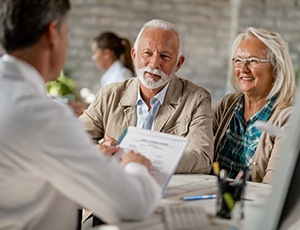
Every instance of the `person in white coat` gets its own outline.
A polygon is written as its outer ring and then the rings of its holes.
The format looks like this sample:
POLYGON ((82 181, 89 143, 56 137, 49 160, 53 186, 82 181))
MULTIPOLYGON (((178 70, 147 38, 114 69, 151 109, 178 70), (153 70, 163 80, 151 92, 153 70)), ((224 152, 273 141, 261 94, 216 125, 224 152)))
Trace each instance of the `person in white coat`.
POLYGON ((46 95, 45 82, 54 80, 58 77, 65 62, 68 43, 68 13, 71 7, 69 0, 1 0, 0 5, 0 41, 6 52, 4 56, 0 58, 0 195, 0 229, 20 229, 67 230, 79 228, 78 209, 84 208, 91 211, 107 223, 120 219, 128 219, 133 220, 145 218, 151 214, 156 207, 161 197, 161 189, 149 172, 151 165, 150 161, 137 153, 131 152, 127 153, 120 164, 105 155, 114 153, 119 147, 102 147, 103 155, 99 154, 98 148, 93 144, 80 123, 68 107, 59 105, 46 95))
POLYGON ((100 80, 100 87, 103 87, 109 84, 122 81, 126 79, 134 76, 134 69, 133 62, 131 56, 131 43, 127 38, 123 38, 112 32, 107 31, 99 34, 93 40, 91 44, 92 57, 91 58, 95 63, 99 70, 105 71, 100 80))

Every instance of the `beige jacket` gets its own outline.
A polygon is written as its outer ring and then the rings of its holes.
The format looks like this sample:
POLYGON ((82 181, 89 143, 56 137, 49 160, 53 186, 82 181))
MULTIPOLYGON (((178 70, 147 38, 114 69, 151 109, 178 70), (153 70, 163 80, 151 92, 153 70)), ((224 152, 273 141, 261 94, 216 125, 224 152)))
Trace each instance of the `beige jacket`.
MULTIPOLYGON (((254 157, 253 161, 252 170, 252 181, 256 182, 271 183, 272 177, 274 176, 274 172, 276 168, 276 163, 278 159, 282 142, 282 137, 273 137, 266 133, 262 132, 254 157)), ((241 94, 228 94, 222 99, 213 106, 213 118, 214 144, 216 150, 219 144, 225 133, 233 115, 232 108, 241 96, 241 94)), ((289 108, 281 109, 275 108, 270 118, 267 123, 271 125, 275 126, 285 131, 291 111, 291 107, 287 107, 289 108)))
MULTIPOLYGON (((183 156, 175 173, 210 173, 213 156, 213 139, 212 126, 211 103, 211 95, 203 88, 198 86, 187 80, 182 79, 175 76, 171 81, 165 97, 164 103, 161 105, 154 124, 154 130, 189 138, 189 142, 186 148, 183 156)), ((86 131, 90 133, 94 139, 100 139, 106 134, 116 139, 118 139, 123 130, 129 126, 136 126, 137 120, 137 108, 136 104, 139 86, 139 82, 138 78, 131 78, 120 83, 115 83, 99 90, 95 99, 79 119, 83 122, 86 131)))

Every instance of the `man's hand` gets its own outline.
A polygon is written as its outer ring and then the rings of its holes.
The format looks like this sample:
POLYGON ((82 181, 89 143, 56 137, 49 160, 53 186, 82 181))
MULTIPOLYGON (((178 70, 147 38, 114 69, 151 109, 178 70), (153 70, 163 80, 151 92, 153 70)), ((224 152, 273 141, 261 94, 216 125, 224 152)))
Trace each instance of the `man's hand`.
POLYGON ((121 166, 125 167, 125 165, 131 162, 136 162, 145 165, 149 171, 151 171, 152 165, 150 161, 145 157, 138 153, 132 152, 134 151, 130 151, 123 156, 120 165, 121 163, 121 166))
POLYGON ((112 137, 111 137, 107 135, 105 135, 103 139, 99 142, 99 145, 111 146, 115 146, 117 142, 117 140, 112 137))
POLYGON ((120 148, 121 147, 115 146, 117 142, 115 139, 107 135, 105 135, 104 139, 102 139, 101 143, 98 144, 98 149, 99 149, 101 154, 110 156, 116 153, 120 148))
POLYGON ((118 146, 108 146, 101 144, 103 145, 98 145, 98 149, 99 149, 101 154, 105 155, 110 156, 114 155, 118 150, 119 152, 120 147, 118 146))

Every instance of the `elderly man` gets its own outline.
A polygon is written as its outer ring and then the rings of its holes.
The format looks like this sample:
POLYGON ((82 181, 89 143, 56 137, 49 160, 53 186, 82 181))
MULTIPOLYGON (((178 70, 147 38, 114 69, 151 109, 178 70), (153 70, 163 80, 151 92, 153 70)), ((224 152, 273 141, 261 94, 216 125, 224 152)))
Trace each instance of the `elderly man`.
MULTIPOLYGON (((152 164, 145 158, 138 154, 130 152, 124 157, 120 165, 101 154, 84 131, 80 122, 66 107, 60 105, 46 96, 45 82, 56 79, 59 75, 64 64, 67 51, 69 26, 67 18, 70 7, 70 0, 0 0, 0 40, 7 53, 0 60, 0 172, 0 229, 14 229, 73 230, 81 219, 77 219, 78 215, 78 208, 83 207, 93 212, 107 222, 117 219, 139 219, 147 217, 154 210, 160 199, 161 189, 149 173, 152 164)), ((111 147, 102 150, 108 154, 118 150, 118 147, 111 147)))
POLYGON ((213 157, 213 140, 211 106, 211 98, 209 93, 205 89, 175 75, 182 65, 185 59, 182 53, 181 35, 177 27, 173 24, 166 21, 154 19, 146 23, 141 30, 138 35, 132 50, 132 57, 136 68, 137 78, 132 78, 119 83, 112 84, 104 88, 100 89, 95 99, 79 119, 83 122, 85 128, 95 140, 105 138, 105 141, 113 145, 125 128, 129 126, 135 126, 185 137, 189 138, 189 143, 181 160, 176 171, 178 173, 209 173, 211 169, 211 165, 213 157))

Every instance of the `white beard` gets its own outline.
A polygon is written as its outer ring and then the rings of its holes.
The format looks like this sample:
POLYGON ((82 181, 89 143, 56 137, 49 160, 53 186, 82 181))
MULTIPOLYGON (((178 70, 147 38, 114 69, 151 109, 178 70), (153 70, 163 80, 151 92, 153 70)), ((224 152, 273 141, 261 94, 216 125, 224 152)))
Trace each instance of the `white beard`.
POLYGON ((174 74, 175 71, 173 70, 170 75, 165 74, 163 71, 156 69, 154 69, 148 66, 146 66, 146 67, 138 69, 136 67, 136 72, 139 79, 142 85, 149 89, 156 89, 164 85, 170 81, 173 78, 174 74), (144 76, 145 72, 148 72, 156 75, 162 77, 157 81, 155 81, 155 80, 151 78, 147 78, 144 76))

